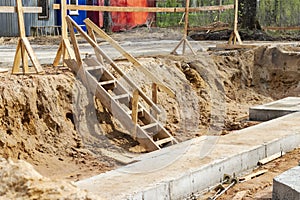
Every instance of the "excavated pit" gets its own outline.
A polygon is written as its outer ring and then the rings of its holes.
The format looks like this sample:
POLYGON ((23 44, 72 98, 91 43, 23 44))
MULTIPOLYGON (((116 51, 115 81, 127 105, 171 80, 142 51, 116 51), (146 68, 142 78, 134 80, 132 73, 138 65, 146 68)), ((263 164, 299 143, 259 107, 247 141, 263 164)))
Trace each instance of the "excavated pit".
MULTIPOLYGON (((18 160, 24 160, 32 165, 42 176, 36 175, 38 180, 47 184, 43 177, 76 181, 116 168, 121 165, 120 160, 134 157, 145 151, 134 139, 130 137, 114 117, 103 108, 100 100, 93 98, 86 89, 69 70, 62 69, 55 72, 50 68, 46 68, 47 75, 15 76, 4 73, 0 75, 1 80, 0 87, 0 154, 3 158, 12 160, 22 165, 18 160), (117 155, 121 156, 119 160, 117 155)), ((230 134, 230 131, 244 128, 258 123, 247 120, 249 106, 262 104, 288 96, 300 96, 300 47, 272 47, 262 46, 251 50, 199 52, 197 56, 180 57, 176 56, 161 56, 139 59, 147 68, 168 86, 176 92, 177 98, 171 98, 163 92, 158 92, 160 107, 164 108, 165 112, 160 118, 165 122, 166 129, 181 142, 192 138, 207 134, 219 135, 230 134)), ((128 63, 123 61, 117 62, 127 73, 147 94, 151 96, 151 82, 128 63)), ((6 184, 8 180, 5 176, 1 176, 0 192, 8 198, 18 197, 5 191, 14 191, 20 195, 17 184, 6 184)), ((17 177, 20 181, 33 179, 24 175, 17 177)), ((0 165, 1 171, 13 172, 6 168, 0 165)), ((32 199, 36 198, 36 194, 25 198, 32 199)), ((42 199, 43 189, 37 198, 42 199)), ((6 160, 1 160, 1 164, 5 165, 6 160)), ((85 193, 81 199, 87 198, 85 193)), ((26 170, 35 171, 31 168, 26 170)))

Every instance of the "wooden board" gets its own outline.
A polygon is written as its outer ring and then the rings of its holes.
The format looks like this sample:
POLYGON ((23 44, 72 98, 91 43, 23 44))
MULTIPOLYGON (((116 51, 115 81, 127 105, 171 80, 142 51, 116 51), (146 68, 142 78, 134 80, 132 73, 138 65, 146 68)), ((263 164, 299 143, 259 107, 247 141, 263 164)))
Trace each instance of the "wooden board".
POLYGON ((9 69, 4 68, 0 68, 0 73, 4 73, 9 71, 9 69))
POLYGON ((261 170, 256 172, 255 172, 243 177, 239 178, 239 181, 242 182, 250 180, 263 174, 269 171, 267 170, 261 170))
POLYGON ((285 155, 285 152, 279 152, 275 154, 266 158, 262 159, 258 161, 258 165, 263 165, 268 163, 271 162, 271 161, 281 157, 281 156, 285 155))
MULTIPOLYGON (((77 5, 67 5, 67 9, 70 10, 78 10, 93 11, 97 11, 118 12, 182 12, 180 13, 186 12, 186 8, 184 7, 170 7, 166 8, 158 7, 127 7, 107 6, 97 6, 77 5)), ((188 10, 191 12, 210 11, 226 10, 235 8, 234 7, 234 5, 224 5, 222 6, 210 6, 196 7, 192 7, 188 10)), ((60 9, 60 4, 53 4, 53 9, 60 9)))
MULTIPOLYGON (((11 6, 0 6, 0 13, 16 13, 17 11, 17 7, 11 6)), ((23 12, 26 13, 42 13, 42 7, 23 7, 23 12)))

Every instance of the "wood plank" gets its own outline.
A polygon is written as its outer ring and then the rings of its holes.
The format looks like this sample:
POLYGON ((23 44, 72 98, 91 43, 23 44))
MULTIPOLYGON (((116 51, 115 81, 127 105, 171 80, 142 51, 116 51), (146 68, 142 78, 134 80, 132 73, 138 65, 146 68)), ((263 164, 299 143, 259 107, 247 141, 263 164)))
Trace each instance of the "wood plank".
MULTIPOLYGON (((74 51, 76 60, 79 67, 83 67, 83 65, 80 53, 78 44, 75 33, 74 29, 70 21, 67 21, 67 26, 68 24, 71 39, 73 46, 74 51)), ((65 44, 66 45, 66 49, 67 49, 69 53, 71 50, 67 48, 67 45, 65 44)), ((69 54, 70 56, 70 53, 69 54)))
POLYGON ((137 124, 138 118, 138 107, 139 95, 139 91, 137 90, 136 89, 133 93, 132 102, 132 112, 131 114, 133 123, 136 124, 137 124))
POLYGON ((4 73, 9 71, 9 69, 7 68, 0 68, 0 73, 4 73))
POLYGON ((269 171, 267 170, 261 170, 256 172, 255 172, 243 177, 239 178, 239 181, 242 182, 250 180, 263 174, 269 171))
POLYGON ((231 28, 229 27, 219 27, 207 26, 204 26, 200 27, 189 27, 188 30, 191 31, 208 31, 206 30, 215 31, 228 30, 231 28))
POLYGON ((154 122, 156 123, 151 123, 143 126, 141 127, 144 131, 145 130, 159 126, 158 125, 158 123, 154 122))
POLYGON ((71 45, 69 39, 63 39, 64 48, 66 53, 65 53, 64 57, 66 57, 63 59, 69 58, 65 56, 69 56, 71 59, 75 59, 76 57, 74 52, 72 48, 71 49, 71 45))
MULTIPOLYGON (((186 0, 185 16, 184 32, 184 37, 186 40, 187 35, 189 20, 189 14, 190 0, 186 0)), ((183 46, 183 55, 185 52, 185 43, 183 46)))
MULTIPOLYGON (((118 12, 165 12, 169 12, 173 13, 176 12, 180 12, 182 13, 186 11, 186 8, 182 7, 170 7, 166 8, 158 7, 127 7, 107 6, 98 6, 78 5, 67 5, 67 9, 70 10, 78 10, 93 11, 97 11, 118 12)), ((213 11, 226 10, 233 9, 235 5, 231 4, 230 5, 216 6, 191 7, 189 10, 190 10, 190 12, 213 11)), ((53 9, 60 9, 60 4, 53 4, 53 9)))
POLYGON ((56 67, 58 66, 62 55, 63 44, 64 45, 62 41, 61 41, 54 60, 53 62, 53 66, 56 67))
MULTIPOLYGON (((124 98, 128 98, 131 96, 128 94, 120 94, 122 95, 113 96, 113 99, 116 100, 123 99, 124 98)), ((131 111, 131 113, 132 113, 132 112, 131 111)))
POLYGON ((12 74, 15 74, 20 72, 19 69, 20 69, 20 65, 22 56, 21 52, 21 48, 22 42, 21 44, 21 39, 19 39, 18 42, 15 55, 14 60, 12 72, 12 74))
POLYGON ((61 3, 61 17, 62 21, 61 23, 62 39, 68 39, 67 24, 66 20, 67 14, 67 4, 66 0, 62 0, 61 3))
POLYGON ((285 152, 279 152, 275 154, 266 158, 262 159, 258 161, 258 165, 263 165, 268 163, 276 159, 281 157, 281 156, 285 155, 285 152))
POLYGON ((158 84, 154 83, 152 85, 152 100, 155 104, 159 103, 157 101, 157 85, 158 84))
MULTIPOLYGON (((11 6, 0 6, 0 13, 16 13, 17 11, 17 7, 11 6)), ((26 13, 42 13, 42 7, 23 7, 23 12, 26 13)))
POLYGON ((38 61, 36 56, 27 38, 23 38, 22 41, 24 43, 26 50, 28 53, 28 55, 33 65, 36 70, 37 73, 42 73, 43 71, 43 69, 40 64, 39 61, 38 61))
POLYGON ((18 19, 19 33, 20 37, 23 38, 21 37, 26 37, 25 26, 23 11, 22 4, 22 0, 16 0, 18 19))
POLYGON ((25 45, 24 44, 22 41, 22 38, 21 40, 21 53, 22 57, 23 73, 25 74, 29 72, 28 60, 28 56, 25 45))
POLYGON ((169 138, 165 138, 154 142, 158 145, 161 145, 172 141, 174 139, 170 137, 167 137, 169 138))

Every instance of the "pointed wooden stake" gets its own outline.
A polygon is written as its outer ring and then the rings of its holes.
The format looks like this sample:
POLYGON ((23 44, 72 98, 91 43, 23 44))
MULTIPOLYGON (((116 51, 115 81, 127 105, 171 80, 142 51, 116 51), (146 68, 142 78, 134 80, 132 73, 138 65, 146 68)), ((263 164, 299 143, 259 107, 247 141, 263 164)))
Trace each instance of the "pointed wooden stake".
POLYGON ((12 74, 27 74, 38 73, 42 73, 44 72, 40 64, 37 59, 35 54, 26 36, 25 29, 24 17, 24 13, 22 4, 22 0, 16 0, 18 18, 19 30, 20 34, 20 38, 19 38, 16 50, 12 72, 12 74), (30 72, 28 64, 28 57, 29 57, 35 70, 35 72, 30 72), (22 71, 21 73, 20 69, 21 59, 22 61, 22 71))

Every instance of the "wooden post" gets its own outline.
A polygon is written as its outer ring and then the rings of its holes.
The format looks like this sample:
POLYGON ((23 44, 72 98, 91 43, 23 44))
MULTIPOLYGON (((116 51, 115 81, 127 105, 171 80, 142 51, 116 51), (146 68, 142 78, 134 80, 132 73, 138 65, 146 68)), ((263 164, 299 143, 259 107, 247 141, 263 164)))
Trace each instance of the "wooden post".
POLYGON ((158 87, 157 89, 157 85, 158 84, 154 83, 152 85, 152 100, 156 105, 157 103, 157 91, 158 87))
POLYGON ((238 44, 242 44, 242 41, 239 34, 238 29, 238 0, 235 0, 235 12, 234 23, 234 27, 233 31, 230 36, 228 43, 228 44, 232 44, 235 45, 237 40, 240 43, 238 44))
POLYGON ((139 92, 138 90, 134 90, 132 100, 132 120, 135 126, 137 124, 138 118, 138 106, 139 96, 139 92))
POLYGON ((186 0, 185 17, 184 31, 184 35, 180 42, 179 43, 171 53, 172 54, 177 54, 176 52, 178 48, 179 48, 181 44, 183 45, 183 49, 182 54, 184 55, 185 53, 186 45, 188 46, 194 55, 196 55, 196 54, 192 47, 187 39, 188 26, 189 20, 189 10, 190 0, 186 0))
POLYGON ((67 16, 67 0, 61 0, 60 11, 61 9, 61 30, 62 38, 55 58, 53 64, 54 67, 58 66, 61 59, 61 57, 64 65, 64 60, 70 58, 75 58, 74 52, 72 51, 70 47, 71 47, 70 43, 68 39, 68 35, 66 18, 67 16))
POLYGON ((43 70, 35 55, 33 50, 26 36, 25 26, 24 17, 24 12, 22 4, 22 0, 16 0, 16 9, 18 17, 19 34, 20 36, 16 50, 16 52, 13 65, 12 74, 20 74, 39 73, 43 73, 43 70), (29 71, 28 60, 28 55, 30 59, 36 72, 31 72, 29 71), (22 72, 20 72, 20 65, 22 59, 22 72))
POLYGON ((76 60, 79 67, 80 69, 83 65, 82 60, 80 54, 78 43, 76 39, 76 37, 74 29, 72 25, 69 21, 65 20, 65 22, 66 22, 68 26, 70 31, 70 35, 73 46, 74 51, 76 60))

